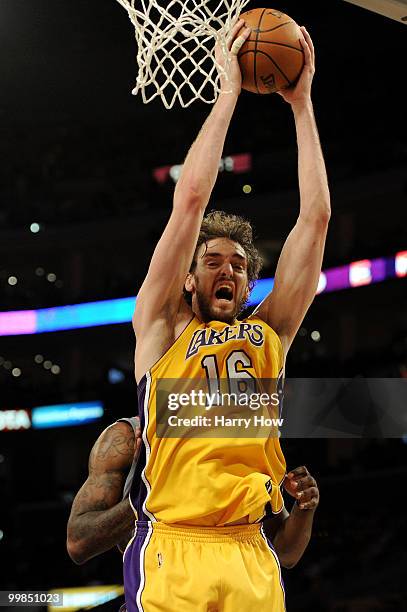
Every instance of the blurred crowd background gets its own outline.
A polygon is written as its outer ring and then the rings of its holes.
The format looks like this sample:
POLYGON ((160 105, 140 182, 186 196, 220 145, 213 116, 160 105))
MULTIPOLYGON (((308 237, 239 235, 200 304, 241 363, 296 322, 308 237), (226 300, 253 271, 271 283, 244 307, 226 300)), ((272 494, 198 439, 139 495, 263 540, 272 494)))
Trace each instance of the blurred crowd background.
MULTIPOLYGON (((0 40, 2 87, 0 110, 0 311, 16 311, 135 296, 145 274, 151 254, 169 216, 174 183, 172 178, 210 109, 203 104, 167 111, 157 101, 147 106, 130 95, 136 77, 135 46, 132 27, 125 12, 112 0, 82 1, 74 6, 66 0, 28 2, 1 1, 0 40)), ((86 477, 88 453, 101 430, 117 418, 136 414, 136 387, 133 374, 134 335, 130 323, 50 333, 0 336, 0 412, 57 404, 99 400, 105 411, 99 422, 73 427, 23 431, 4 426, 0 433, 0 589, 38 589, 122 583, 121 558, 114 550, 79 567, 74 565, 65 552, 65 528, 73 497, 86 477)), ((407 54, 405 26, 339 0, 307 3, 288 0, 277 6, 309 29, 316 48, 317 70, 312 93, 329 175, 333 210, 323 267, 329 268, 407 251, 407 164, 406 112, 401 58, 407 54)), ((334 439, 284 440, 283 447, 289 467, 305 464, 316 478, 322 494, 311 545, 298 567, 284 573, 288 610, 339 612, 406 610, 405 549, 401 538, 406 514, 401 500, 407 473, 406 438, 391 439, 334 439)), ((288 377, 407 377, 407 298, 405 277, 392 277, 380 283, 319 295, 307 316, 288 356, 288 377)), ((256 240, 264 259, 263 277, 273 276, 281 247, 298 214, 297 158, 294 126, 290 110, 279 96, 257 96, 243 91, 226 142, 224 156, 246 156, 244 172, 229 162, 220 174, 209 206, 249 217, 255 228, 256 240)))

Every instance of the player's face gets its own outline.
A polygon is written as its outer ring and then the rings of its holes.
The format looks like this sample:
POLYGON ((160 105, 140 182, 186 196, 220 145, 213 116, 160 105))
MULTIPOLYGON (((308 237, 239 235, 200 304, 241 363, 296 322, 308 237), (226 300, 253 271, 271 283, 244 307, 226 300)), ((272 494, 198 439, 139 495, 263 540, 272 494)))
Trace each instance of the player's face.
POLYGON ((192 306, 195 313, 205 322, 216 320, 231 323, 240 311, 248 296, 247 259, 244 249, 237 243, 225 238, 216 238, 201 246, 197 254, 197 265, 190 278, 192 293, 192 306))

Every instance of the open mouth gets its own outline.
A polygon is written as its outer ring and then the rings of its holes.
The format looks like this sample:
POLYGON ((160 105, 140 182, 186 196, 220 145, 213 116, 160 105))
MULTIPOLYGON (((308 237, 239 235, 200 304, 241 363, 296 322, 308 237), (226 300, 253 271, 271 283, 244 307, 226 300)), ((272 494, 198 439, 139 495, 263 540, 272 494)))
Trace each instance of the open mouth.
POLYGON ((219 300, 233 301, 233 290, 229 287, 224 287, 226 286, 222 287, 219 287, 215 293, 215 297, 219 300))

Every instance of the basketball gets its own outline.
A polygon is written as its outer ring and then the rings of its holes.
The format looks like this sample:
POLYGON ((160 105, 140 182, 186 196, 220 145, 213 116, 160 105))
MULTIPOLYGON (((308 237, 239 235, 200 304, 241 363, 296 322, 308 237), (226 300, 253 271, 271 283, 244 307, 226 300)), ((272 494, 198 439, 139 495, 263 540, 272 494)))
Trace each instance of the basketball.
POLYGON ((287 15, 275 9, 258 8, 243 13, 239 16, 252 31, 249 37, 239 51, 238 57, 242 75, 242 88, 253 93, 268 94, 284 89, 295 83, 304 67, 304 53, 300 41, 302 35, 299 27, 295 21, 287 15))

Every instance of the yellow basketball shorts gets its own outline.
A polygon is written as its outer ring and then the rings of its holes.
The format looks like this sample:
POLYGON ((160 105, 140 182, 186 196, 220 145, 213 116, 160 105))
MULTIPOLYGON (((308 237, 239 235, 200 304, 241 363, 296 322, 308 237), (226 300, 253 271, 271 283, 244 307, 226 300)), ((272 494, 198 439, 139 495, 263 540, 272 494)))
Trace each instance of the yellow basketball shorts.
POLYGON ((124 554, 124 586, 127 612, 253 612, 285 612, 285 596, 279 561, 272 546, 265 536, 260 524, 241 525, 229 527, 199 528, 138 521, 134 537, 129 543, 124 554))

